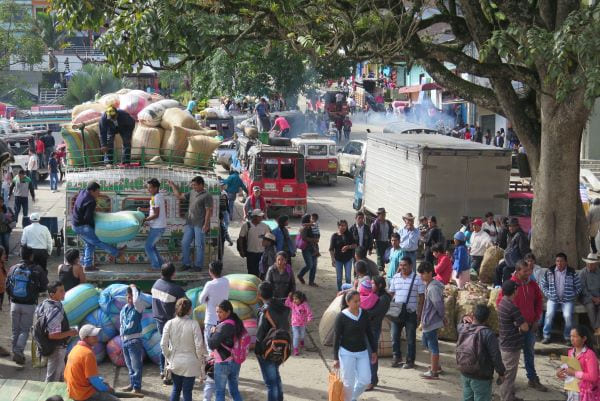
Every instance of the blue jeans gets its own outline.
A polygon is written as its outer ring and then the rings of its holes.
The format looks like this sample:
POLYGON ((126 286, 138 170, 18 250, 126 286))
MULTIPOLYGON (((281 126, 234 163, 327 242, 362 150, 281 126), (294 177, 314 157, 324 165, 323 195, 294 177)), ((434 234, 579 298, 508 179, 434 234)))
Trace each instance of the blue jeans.
POLYGON ((539 379, 535 369, 534 356, 534 347, 536 340, 536 333, 530 330, 526 332, 522 333, 523 337, 523 351, 524 363, 528 380, 533 381, 538 381, 539 379))
POLYGON ((56 172, 51 172, 50 175, 50 189, 53 190, 57 190, 58 182, 58 173, 56 172))
POLYGON ((416 312, 408 312, 407 320, 399 322, 392 322, 391 325, 392 349, 394 358, 401 360, 402 355, 401 350, 401 333, 403 328, 405 329, 407 346, 407 352, 406 363, 414 363, 416 355, 416 337, 417 319, 416 312))
POLYGON ((192 401, 192 392, 195 381, 195 377, 186 377, 177 375, 173 373, 172 375, 173 383, 173 387, 170 398, 170 401, 179 401, 181 393, 183 393, 183 401, 192 401))
POLYGON ((96 235, 93 227, 86 225, 74 226, 72 227, 75 233, 79 235, 85 244, 84 249, 82 263, 82 267, 91 267, 94 263, 94 256, 95 248, 98 247, 113 255, 111 256, 117 257, 119 253, 119 250, 113 246, 102 242, 96 235))
POLYGON ((546 314, 545 321, 543 329, 543 334, 544 338, 550 338, 551 334, 552 326, 554 315, 557 309, 561 307, 564 320, 563 338, 567 340, 570 339, 570 333, 572 326, 574 307, 574 302, 564 302, 562 303, 553 301, 549 299, 547 301, 546 314))
POLYGON ((22 208, 23 214, 24 217, 28 216, 28 197, 15 196, 14 199, 15 204, 14 213, 15 213, 14 220, 16 223, 18 220, 19 214, 22 208))
POLYGON ((156 247, 156 244, 166 229, 164 228, 150 228, 149 230, 147 239, 145 245, 145 251, 150 261, 152 268, 156 269, 160 269, 163 263, 163 260, 160 255, 156 247))
MULTIPOLYGON (((165 362, 165 358, 162 352, 161 351, 159 362, 159 369, 161 374, 165 373, 164 372, 165 362)), ((157 320, 155 320, 157 327, 159 333, 160 333, 162 339, 162 337, 164 327, 166 323, 167 322, 163 323, 157 320)))
POLYGON ((350 284, 351 282, 352 260, 345 262, 335 260, 336 267, 337 289, 340 292, 342 288, 342 275, 345 269, 344 279, 345 277, 345 283, 350 284))
POLYGON ((6 232, 8 233, 1 233, 0 236, 0 243, 4 249, 5 251, 4 255, 7 256, 10 252, 10 242, 9 244, 10 236, 10 232, 6 232))
POLYGON ((233 221, 234 219, 235 206, 235 202, 237 195, 237 193, 227 193, 228 199, 228 209, 230 216, 230 220, 233 221))
POLYGON ((405 251, 407 250, 403 251, 404 257, 409 257, 411 260, 413 269, 416 269, 417 264, 416 266, 417 251, 405 251))
POLYGON ((265 385, 266 385, 267 389, 267 395, 268 393, 267 401, 283 401, 283 388, 281 378, 279 372, 279 366, 275 363, 264 359, 260 357, 257 357, 265 385))
POLYGON ((196 269, 201 269, 204 264, 204 256, 205 234, 201 226, 194 226, 186 224, 184 227, 184 232, 182 240, 183 256, 183 265, 188 266, 192 266, 190 254, 192 241, 194 241, 195 251, 195 261, 193 265, 196 269))
POLYGON ((303 343, 305 337, 306 327, 304 326, 292 326, 292 327, 293 349, 297 349, 301 343, 303 343))
POLYGON ((238 389, 238 379, 241 365, 236 363, 232 360, 225 362, 215 363, 214 370, 214 377, 216 390, 215 393, 215 401, 225 401, 225 392, 226 384, 229 384, 229 392, 233 401, 243 401, 238 389))
POLYGON ((141 389, 142 385, 143 357, 143 345, 141 339, 131 339, 123 343, 123 352, 126 365, 128 369, 131 386, 135 389, 141 389))
POLYGON ((308 249, 304 249, 306 250, 302 250, 302 254, 305 264, 305 266, 299 271, 298 277, 303 277, 309 271, 309 283, 314 283, 315 278, 316 274, 317 262, 317 257, 313 255, 313 251, 308 249))
POLYGON ((38 189, 37 180, 37 170, 32 170, 34 171, 28 171, 27 174, 31 181, 34 190, 36 190, 38 189))

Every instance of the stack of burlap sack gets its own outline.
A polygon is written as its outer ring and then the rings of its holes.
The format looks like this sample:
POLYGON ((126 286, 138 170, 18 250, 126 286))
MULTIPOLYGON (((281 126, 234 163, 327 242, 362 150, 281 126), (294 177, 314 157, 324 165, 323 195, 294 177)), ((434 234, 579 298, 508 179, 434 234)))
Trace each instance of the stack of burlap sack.
MULTIPOLYGON (((218 131, 201 128, 192 115, 186 111, 178 101, 164 98, 156 94, 151 94, 138 90, 121 89, 117 92, 104 95, 96 102, 89 102, 74 107, 72 111, 72 123, 63 126, 63 136, 67 147, 69 165, 82 165, 84 147, 89 162, 93 164, 101 162, 102 156, 100 151, 99 122, 106 109, 111 106, 129 113, 136 121, 131 143, 132 148, 131 161, 159 162, 164 161, 195 167, 203 167, 208 165, 214 151, 222 141, 216 138, 218 131), (85 126, 82 137, 80 129, 82 124, 85 126)), ((121 160, 122 139, 119 134, 114 141, 115 160, 121 160)))

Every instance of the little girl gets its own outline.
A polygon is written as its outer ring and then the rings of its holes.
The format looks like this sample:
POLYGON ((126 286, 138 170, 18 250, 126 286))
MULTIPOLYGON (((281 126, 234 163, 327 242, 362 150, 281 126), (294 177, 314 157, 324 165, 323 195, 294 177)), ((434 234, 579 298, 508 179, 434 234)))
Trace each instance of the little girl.
POLYGON ((463 289, 466 283, 470 282, 470 268, 468 258, 468 252, 465 243, 465 234, 460 231, 454 234, 454 241, 455 247, 453 255, 453 271, 456 282, 459 289, 463 289))
POLYGON ((362 280, 359 285, 360 305, 361 309, 365 310, 369 310, 373 308, 377 304, 379 297, 373 290, 372 284, 371 280, 362 280))
POLYGON ((581 370, 577 371, 564 365, 558 370, 557 375, 560 379, 567 379, 571 380, 575 378, 580 380, 579 385, 579 393, 572 391, 567 392, 568 396, 567 401, 596 401, 600 400, 600 390, 598 360, 594 351, 592 344, 592 336, 590 330, 585 326, 579 325, 571 330, 570 337, 573 347, 568 352, 568 356, 576 358, 581 366, 581 370))
POLYGON ((299 348, 304 348, 304 341, 306 326, 313 318, 312 311, 307 301, 306 295, 300 291, 295 291, 291 296, 286 299, 285 305, 291 309, 291 319, 293 338, 293 356, 299 356, 299 348))

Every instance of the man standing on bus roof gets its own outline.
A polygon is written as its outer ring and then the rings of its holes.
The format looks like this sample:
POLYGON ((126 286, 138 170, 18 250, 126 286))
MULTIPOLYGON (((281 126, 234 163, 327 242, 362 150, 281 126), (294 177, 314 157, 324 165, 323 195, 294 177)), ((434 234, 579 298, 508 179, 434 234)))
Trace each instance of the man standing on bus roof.
POLYGON ((191 269, 196 272, 200 272, 204 264, 204 258, 205 236, 210 230, 210 219, 212 214, 213 202, 213 196, 205 190, 204 179, 200 176, 196 176, 191 181, 191 185, 192 191, 182 194, 172 181, 167 181, 173 191, 176 198, 188 201, 188 209, 182 242, 183 254, 182 271, 191 269), (192 241, 194 241, 195 247, 195 261, 192 269, 190 254, 192 241))
POLYGON ((267 218, 267 205, 265 197, 261 193, 261 188, 258 186, 253 186, 253 194, 248 197, 244 205, 244 218, 248 220, 252 211, 256 209, 260 209, 264 214, 266 220, 267 218))

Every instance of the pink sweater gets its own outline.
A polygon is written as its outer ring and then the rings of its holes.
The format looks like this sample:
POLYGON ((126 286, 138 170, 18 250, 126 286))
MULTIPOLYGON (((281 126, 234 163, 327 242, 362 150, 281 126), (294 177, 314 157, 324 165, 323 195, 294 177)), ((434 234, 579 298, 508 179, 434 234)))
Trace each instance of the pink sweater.
MULTIPOLYGON (((580 401, 599 401, 600 399, 599 375, 598 360, 594 352, 586 347, 577 357, 583 371, 576 372, 576 377, 581 380, 579 384, 580 390, 580 401)), ((575 348, 571 348, 568 352, 568 356, 574 357, 575 348)))
POLYGON ((307 302, 304 302, 297 306, 293 301, 293 300, 288 297, 285 302, 285 305, 291 309, 291 323, 293 327, 303 327, 307 325, 313 318, 312 310, 307 302))

